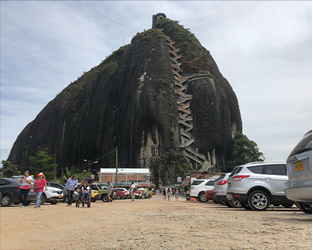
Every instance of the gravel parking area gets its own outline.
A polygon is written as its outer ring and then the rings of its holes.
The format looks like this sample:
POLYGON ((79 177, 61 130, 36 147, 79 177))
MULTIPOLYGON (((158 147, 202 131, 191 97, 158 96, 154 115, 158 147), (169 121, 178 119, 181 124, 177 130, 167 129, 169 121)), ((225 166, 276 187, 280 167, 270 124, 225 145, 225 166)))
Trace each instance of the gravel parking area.
POLYGON ((110 249, 137 249, 216 249, 220 250, 259 249, 312 249, 312 216, 302 213, 296 206, 290 209, 271 207, 265 212, 257 212, 231 208, 210 202, 202 203, 195 201, 187 201, 181 196, 177 202, 174 197, 169 201, 163 201, 160 194, 148 200, 117 200, 112 203, 104 203, 100 201, 91 204, 91 208, 76 208, 74 204, 70 207, 62 203, 55 205, 43 205, 41 209, 35 209, 32 205, 21 209, 17 206, 0 208, 1 218, 1 239, 0 248, 5 250, 10 249, 110 249))

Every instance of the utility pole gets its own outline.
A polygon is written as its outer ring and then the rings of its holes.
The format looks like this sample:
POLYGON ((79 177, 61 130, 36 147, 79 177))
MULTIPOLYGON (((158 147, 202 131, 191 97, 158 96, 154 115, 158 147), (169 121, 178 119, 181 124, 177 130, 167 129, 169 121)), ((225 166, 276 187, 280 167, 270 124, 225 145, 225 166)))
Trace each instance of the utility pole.
POLYGON ((118 169, 117 171, 118 165, 118 148, 116 145, 116 167, 115 182, 115 187, 117 187, 117 177, 118 169))

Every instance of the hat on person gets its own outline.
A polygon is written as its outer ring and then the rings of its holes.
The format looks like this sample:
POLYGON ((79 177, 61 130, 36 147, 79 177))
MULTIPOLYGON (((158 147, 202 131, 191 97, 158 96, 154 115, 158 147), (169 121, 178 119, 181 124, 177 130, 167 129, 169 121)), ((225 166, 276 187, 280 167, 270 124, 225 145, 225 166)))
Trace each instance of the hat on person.
POLYGON ((37 175, 38 176, 43 176, 44 178, 44 174, 42 172, 37 175))
POLYGON ((93 175, 89 176, 93 179, 95 178, 95 175, 93 175))
POLYGON ((25 174, 30 174, 29 171, 26 170, 24 173, 25 174))

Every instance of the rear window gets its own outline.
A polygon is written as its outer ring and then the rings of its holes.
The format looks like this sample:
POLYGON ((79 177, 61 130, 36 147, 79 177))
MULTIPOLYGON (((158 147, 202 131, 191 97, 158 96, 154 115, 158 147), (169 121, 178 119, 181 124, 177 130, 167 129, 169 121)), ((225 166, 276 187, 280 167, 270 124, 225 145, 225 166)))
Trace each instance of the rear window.
POLYGON ((312 150, 312 133, 310 136, 303 138, 293 150, 289 156, 290 157, 303 152, 310 150, 312 150))
POLYGON ((286 170, 286 166, 285 164, 282 164, 278 165, 264 165, 264 172, 263 172, 264 174, 275 175, 287 175, 286 170))
POLYGON ((248 169, 252 172, 258 174, 262 174, 262 172, 263 166, 261 165, 262 166, 258 166, 248 167, 248 169))
POLYGON ((231 177, 236 174, 240 172, 241 171, 243 167, 235 167, 229 177, 231 177))
POLYGON ((204 185, 207 186, 214 186, 214 182, 216 181, 211 181, 213 180, 209 181, 204 185))
POLYGON ((198 185, 202 183, 203 181, 204 180, 199 181, 201 180, 197 180, 193 181, 194 182, 190 185, 198 185))
POLYGON ((221 174, 221 176, 217 179, 215 180, 217 181, 221 180, 227 175, 225 174, 221 174))

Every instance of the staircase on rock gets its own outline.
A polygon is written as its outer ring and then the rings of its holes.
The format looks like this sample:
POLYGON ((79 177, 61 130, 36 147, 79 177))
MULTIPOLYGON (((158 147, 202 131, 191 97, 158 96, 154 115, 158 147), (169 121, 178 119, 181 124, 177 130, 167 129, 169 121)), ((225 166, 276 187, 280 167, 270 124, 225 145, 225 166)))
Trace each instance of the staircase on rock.
POLYGON ((194 139, 191 132, 193 128, 193 121, 191 112, 190 108, 190 104, 193 96, 186 93, 187 85, 187 78, 180 75, 181 67, 180 69, 181 63, 177 61, 182 57, 178 53, 180 48, 174 48, 175 41, 172 41, 168 35, 166 38, 166 43, 169 48, 172 68, 172 71, 174 75, 175 91, 178 97, 177 101, 179 113, 179 118, 178 122, 180 126, 180 130, 181 142, 180 148, 182 149, 184 155, 189 159, 193 161, 202 166, 206 160, 205 156, 197 152, 194 145, 194 139))

